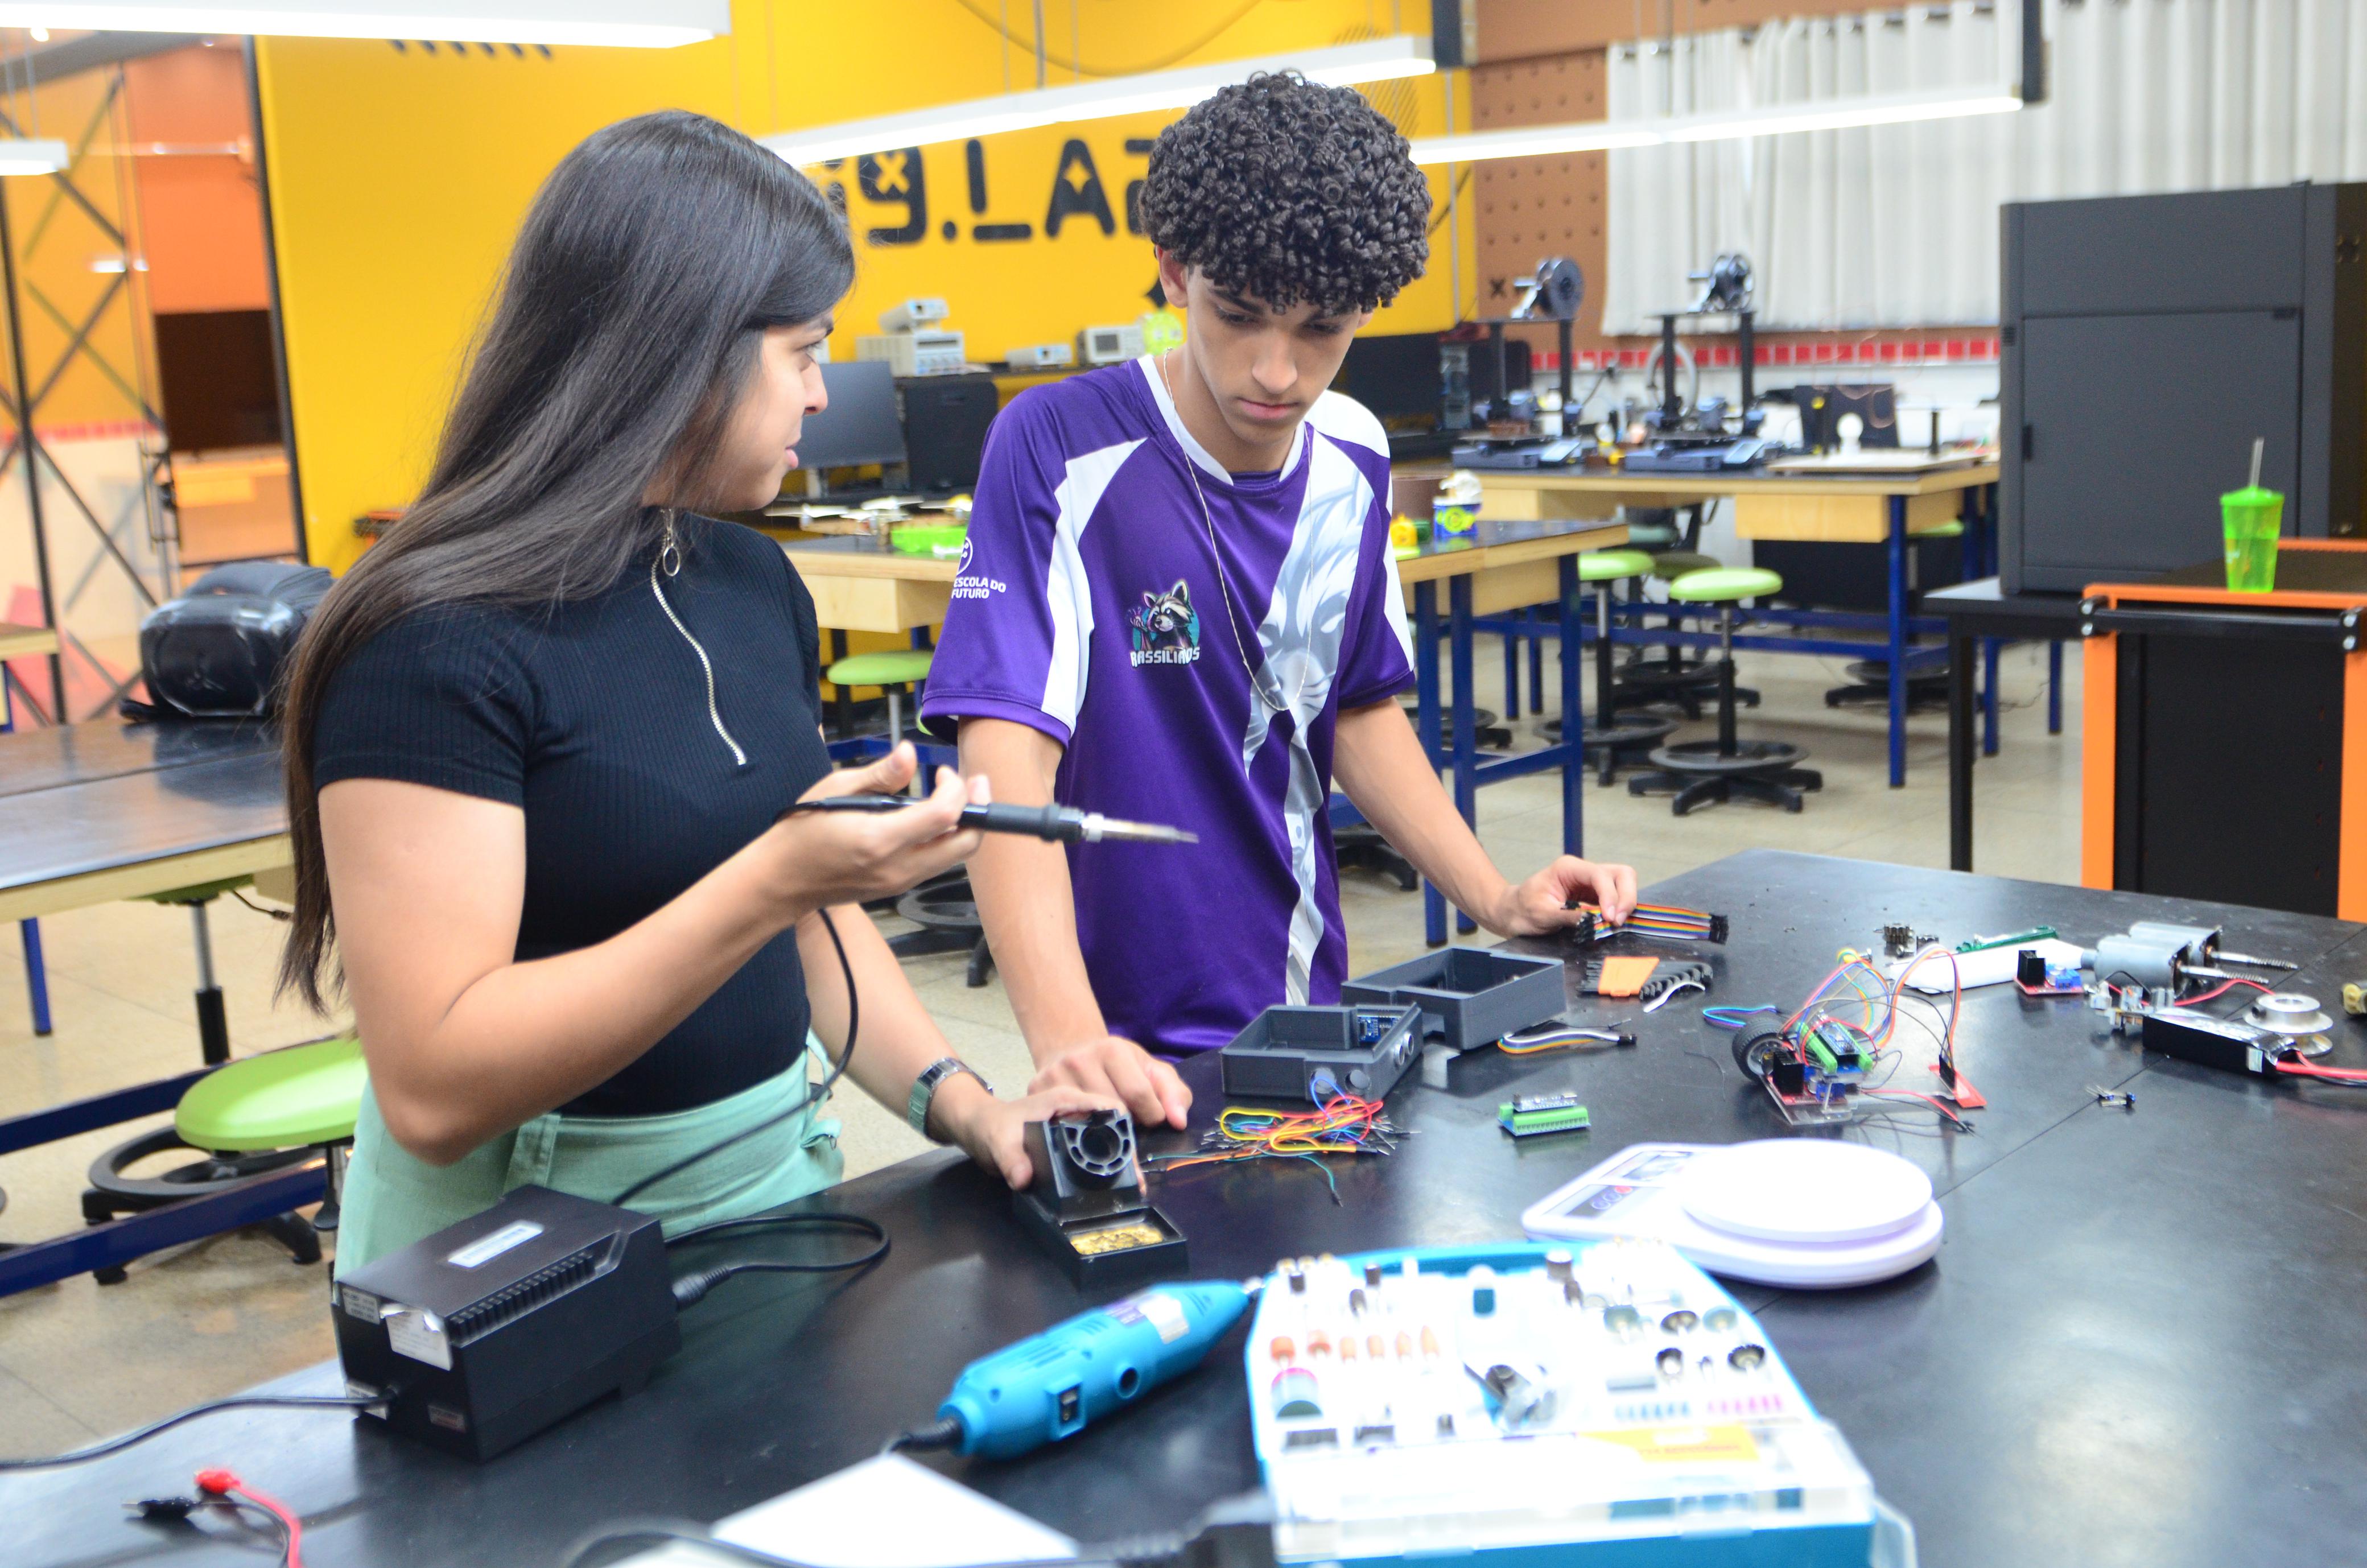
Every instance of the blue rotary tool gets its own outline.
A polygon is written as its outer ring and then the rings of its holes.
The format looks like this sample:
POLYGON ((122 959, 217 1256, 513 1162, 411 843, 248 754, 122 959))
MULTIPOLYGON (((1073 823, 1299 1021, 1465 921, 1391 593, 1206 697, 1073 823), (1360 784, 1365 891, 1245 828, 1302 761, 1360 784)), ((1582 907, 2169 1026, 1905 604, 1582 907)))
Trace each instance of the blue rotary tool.
POLYGON ((1165 1284, 1079 1315, 973 1362, 962 1371, 932 1426, 903 1434, 890 1442, 889 1449, 940 1449, 996 1459, 1014 1458, 1078 1432, 1090 1422, 1135 1402, 1145 1391, 1195 1368, 1245 1313, 1257 1285, 1214 1281, 1165 1284))

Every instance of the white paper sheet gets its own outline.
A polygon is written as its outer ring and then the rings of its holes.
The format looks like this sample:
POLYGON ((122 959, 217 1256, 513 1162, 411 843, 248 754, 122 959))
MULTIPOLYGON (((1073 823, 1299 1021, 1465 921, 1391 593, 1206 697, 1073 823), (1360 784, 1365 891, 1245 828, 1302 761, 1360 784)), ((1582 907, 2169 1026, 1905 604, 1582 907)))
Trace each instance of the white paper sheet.
POLYGON ((712 1532, 724 1540, 820 1568, 932 1568, 1074 1558, 1074 1540, 900 1455, 886 1455, 860 1463, 719 1521, 712 1532))

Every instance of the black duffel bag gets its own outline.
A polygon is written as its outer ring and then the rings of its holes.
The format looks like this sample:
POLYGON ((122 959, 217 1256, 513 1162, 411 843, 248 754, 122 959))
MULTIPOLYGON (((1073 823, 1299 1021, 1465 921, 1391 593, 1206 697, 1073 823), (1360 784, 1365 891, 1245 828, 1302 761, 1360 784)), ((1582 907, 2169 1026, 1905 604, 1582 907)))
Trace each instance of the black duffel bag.
POLYGON ((280 676, 309 615, 332 586, 332 575, 326 569, 272 562, 243 562, 205 572, 182 596, 162 604, 142 620, 140 650, 151 703, 123 705, 129 716, 159 717, 255 718, 268 716, 277 705, 280 676))

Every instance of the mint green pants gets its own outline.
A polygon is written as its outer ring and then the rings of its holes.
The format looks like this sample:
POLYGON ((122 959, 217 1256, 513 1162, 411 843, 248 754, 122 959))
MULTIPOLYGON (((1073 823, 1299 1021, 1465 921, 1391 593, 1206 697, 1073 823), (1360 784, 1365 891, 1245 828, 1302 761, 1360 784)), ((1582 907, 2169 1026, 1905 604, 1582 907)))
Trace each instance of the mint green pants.
MULTIPOLYGON (((813 1087, 803 1058, 793 1069, 721 1100, 683 1111, 641 1117, 590 1118, 548 1113, 484 1144, 449 1167, 434 1167, 405 1151, 390 1134, 369 1091, 364 1091, 345 1184, 334 1268, 340 1276, 491 1207, 506 1190, 532 1183, 607 1203, 638 1181, 696 1151, 712 1145, 811 1098, 813 1087)), ((802 1112, 741 1141, 637 1195, 631 1207, 659 1217, 669 1234, 707 1222, 756 1213, 836 1183, 844 1167, 836 1144, 839 1122, 818 1116, 820 1106, 808 1102, 802 1112)), ((809 1052, 821 1057, 821 1045, 809 1035, 809 1052)))

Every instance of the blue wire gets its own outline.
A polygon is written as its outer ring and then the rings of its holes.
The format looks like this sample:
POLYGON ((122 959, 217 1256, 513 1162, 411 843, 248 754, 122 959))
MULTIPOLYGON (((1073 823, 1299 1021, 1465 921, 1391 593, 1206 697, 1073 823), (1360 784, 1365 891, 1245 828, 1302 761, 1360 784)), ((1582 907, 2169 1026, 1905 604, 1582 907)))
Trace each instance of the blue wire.
POLYGON ((1774 1005, 1768 1004, 1747 1008, 1722 1006, 1703 1008, 1700 1016, 1714 1025, 1730 1030, 1738 1030, 1744 1027, 1750 1015, 1766 1012, 1781 1012, 1781 1009, 1774 1005))

